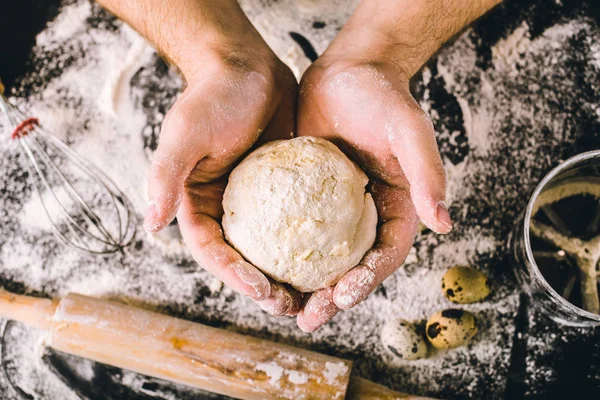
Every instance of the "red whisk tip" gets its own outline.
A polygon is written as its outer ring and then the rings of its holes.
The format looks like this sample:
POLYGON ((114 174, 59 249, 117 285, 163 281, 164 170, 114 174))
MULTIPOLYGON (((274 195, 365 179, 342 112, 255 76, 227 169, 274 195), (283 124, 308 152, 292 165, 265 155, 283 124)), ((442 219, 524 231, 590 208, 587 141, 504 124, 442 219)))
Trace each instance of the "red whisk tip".
POLYGON ((33 130, 35 125, 39 126, 39 120, 36 118, 28 118, 22 122, 16 127, 11 136, 13 140, 16 139, 20 138, 23 136, 25 136, 33 130))

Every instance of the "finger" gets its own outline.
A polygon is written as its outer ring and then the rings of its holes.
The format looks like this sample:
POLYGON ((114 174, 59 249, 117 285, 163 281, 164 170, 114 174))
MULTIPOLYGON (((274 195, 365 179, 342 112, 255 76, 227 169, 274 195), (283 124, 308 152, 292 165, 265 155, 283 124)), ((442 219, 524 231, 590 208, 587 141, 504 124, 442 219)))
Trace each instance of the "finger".
POLYGON ((297 320, 297 324, 302 331, 309 333, 311 333, 329 321, 340 311, 333 300, 333 293, 334 289, 332 287, 317 291, 311 294, 303 309, 298 313, 297 320))
POLYGON ((379 211, 380 217, 384 222, 379 228, 377 241, 375 247, 367 253, 359 265, 351 270, 341 278, 335 287, 333 296, 336 306, 342 309, 349 309, 363 300, 380 284, 398 268, 399 268, 410 250, 417 231, 418 219, 410 197, 405 189, 380 186, 372 189, 373 195, 379 211))
POLYGON ((275 316, 294 316, 299 312, 302 304, 302 296, 300 293, 277 282, 271 282, 271 288, 270 295, 267 299, 257 302, 262 309, 268 313, 275 316))
POLYGON ((228 286, 240 293, 249 297, 256 301, 260 301, 269 298, 271 291, 271 285, 267 278, 257 269, 243 259, 241 255, 225 242, 221 228, 217 221, 205 214, 200 213, 194 214, 191 196, 186 196, 181 205, 178 215, 178 219, 183 239, 195 260, 205 269, 228 286))
MULTIPOLYGON (((222 204, 223 193, 227 182, 223 179, 212 183, 187 186, 187 192, 186 199, 182 207, 183 212, 187 210, 187 204, 192 205, 194 214, 203 214, 218 222, 223 213, 222 204)), ((300 309, 302 302, 302 295, 293 289, 285 285, 275 282, 270 282, 270 294, 267 298, 257 301, 260 307, 267 312, 273 315, 296 315, 300 309)), ((184 231, 187 218, 180 218, 180 225, 184 231)))
POLYGON ((163 124, 158 147, 153 159, 148 180, 148 192, 150 201, 143 225, 147 231, 154 232, 161 230, 171 222, 175 217, 184 192, 184 183, 187 177, 198 161, 202 159, 207 153, 207 148, 203 145, 204 139, 199 128, 190 125, 186 116, 187 100, 191 94, 186 92, 169 113, 163 124))
POLYGON ((432 122, 413 99, 409 105, 408 114, 398 118, 389 137, 391 149, 410 184, 411 195, 417 212, 424 224, 434 231, 440 233, 449 233, 452 229, 452 224, 449 212, 445 203, 446 189, 446 179, 443 164, 438 150, 432 122))

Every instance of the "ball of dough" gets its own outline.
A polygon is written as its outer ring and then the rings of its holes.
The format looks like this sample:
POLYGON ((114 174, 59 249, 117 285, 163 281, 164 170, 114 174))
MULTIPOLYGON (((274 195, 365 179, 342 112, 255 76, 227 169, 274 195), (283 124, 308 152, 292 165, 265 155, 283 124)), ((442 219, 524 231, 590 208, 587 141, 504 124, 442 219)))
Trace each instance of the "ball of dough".
POLYGON ((332 143, 323 139, 308 137, 301 137, 293 139, 271 142, 255 150, 232 171, 224 193, 223 204, 224 212, 222 224, 226 238, 247 260, 276 281, 287 283, 303 292, 310 292, 333 285, 349 270, 358 264, 364 255, 374 244, 377 224, 377 212, 371 195, 365 191, 368 180, 367 176, 332 143))
POLYGON ((465 304, 477 302, 482 300, 489 296, 490 292, 489 282, 486 276, 478 270, 468 267, 460 266, 456 266, 449 269, 444 275, 442 279, 442 289, 447 299, 455 303, 465 304))
POLYGON ((415 326, 409 322, 401 319, 390 319, 384 326, 381 333, 381 340, 384 348, 397 358, 409 360, 416 360, 426 357, 427 353, 427 343, 421 334, 419 334, 415 326))
POLYGON ((469 342, 477 332, 476 320, 472 313, 458 309, 447 309, 431 316, 427 322, 426 327, 426 334, 428 339, 433 346, 440 349, 449 349, 461 346, 469 342))

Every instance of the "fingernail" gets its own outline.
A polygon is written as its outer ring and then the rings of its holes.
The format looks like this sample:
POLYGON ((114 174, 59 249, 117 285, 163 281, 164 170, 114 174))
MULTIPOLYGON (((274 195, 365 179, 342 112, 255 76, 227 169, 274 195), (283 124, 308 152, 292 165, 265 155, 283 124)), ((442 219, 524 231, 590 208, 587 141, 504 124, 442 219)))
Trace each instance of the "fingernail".
POLYGON ((287 315, 288 311, 292 308, 293 304, 293 300, 291 296, 285 290, 278 288, 275 286, 271 288, 271 296, 267 299, 258 303, 261 308, 266 312, 272 315, 279 316, 283 315, 287 315))
POLYGON ((340 310, 332 303, 333 307, 326 309, 322 310, 320 314, 312 310, 303 310, 298 313, 297 320, 297 325, 303 332, 308 333, 312 333, 322 326, 331 320, 340 310))
POLYGON ((158 214, 157 206, 155 201, 151 201, 147 210, 146 213, 143 225, 144 229, 149 232, 154 232, 158 230, 159 224, 157 220, 158 214))
POLYGON ((235 272, 242 282, 251 287, 254 293, 244 293, 256 301, 266 300, 270 295, 271 288, 268 279, 259 271, 254 267, 248 263, 243 261, 240 261, 235 264, 234 269, 235 272))
POLYGON ((293 307, 294 301, 291 295, 285 291, 284 292, 283 296, 284 298, 283 303, 281 309, 282 307, 282 311, 281 314, 284 315, 288 313, 291 309, 293 307))
POLYGON ((444 234, 448 233, 452 230, 453 226, 451 218, 447 207, 444 201, 440 201, 438 204, 436 218, 438 222, 442 228, 439 233, 443 233, 444 234))

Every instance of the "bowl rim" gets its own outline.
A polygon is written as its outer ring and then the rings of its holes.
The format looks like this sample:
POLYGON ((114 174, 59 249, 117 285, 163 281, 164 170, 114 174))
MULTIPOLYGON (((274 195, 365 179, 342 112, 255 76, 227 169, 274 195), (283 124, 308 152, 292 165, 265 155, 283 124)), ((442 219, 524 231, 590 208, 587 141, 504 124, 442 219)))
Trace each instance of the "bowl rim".
POLYGON ((600 323, 600 315, 585 310, 572 304, 553 289, 544 277, 539 268, 534 258, 530 240, 530 222, 534 205, 543 189, 558 175, 568 169, 582 162, 597 158, 600 162, 600 149, 581 153, 569 158, 551 170, 539 183, 531 196, 527 206, 523 222, 524 242, 526 255, 528 262, 530 271, 533 275, 548 292, 552 298, 562 306, 579 316, 584 317, 592 321, 600 323))

